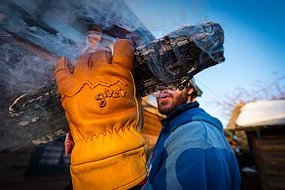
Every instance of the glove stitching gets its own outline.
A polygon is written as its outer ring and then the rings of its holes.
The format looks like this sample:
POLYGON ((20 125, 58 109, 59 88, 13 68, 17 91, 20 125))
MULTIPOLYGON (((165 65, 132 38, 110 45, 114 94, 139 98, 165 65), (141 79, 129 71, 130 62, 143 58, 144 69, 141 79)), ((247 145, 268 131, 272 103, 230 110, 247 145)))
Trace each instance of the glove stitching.
MULTIPOLYGON (((99 139, 101 135, 106 136, 109 134, 111 135, 115 132, 119 133, 121 131, 125 132, 126 130, 130 131, 131 128, 134 128, 135 130, 134 125, 129 125, 131 126, 128 126, 121 128, 118 129, 114 128, 111 130, 106 130, 106 132, 99 132, 98 134, 94 134, 83 138, 84 139, 78 139, 78 142, 82 141, 86 141, 88 140, 93 141, 95 137, 96 138, 99 139)), ((137 131, 136 129, 135 131, 137 131)))
POLYGON ((75 90, 72 92, 64 92, 61 97, 61 101, 63 101, 64 98, 68 97, 72 97, 80 92, 85 85, 88 85, 91 89, 95 88, 100 85, 106 87, 110 87, 117 84, 121 82, 124 84, 128 84, 127 83, 125 80, 121 79, 117 79, 116 82, 110 83, 96 82, 94 85, 92 82, 88 81, 83 82, 80 86, 80 87, 75 90))

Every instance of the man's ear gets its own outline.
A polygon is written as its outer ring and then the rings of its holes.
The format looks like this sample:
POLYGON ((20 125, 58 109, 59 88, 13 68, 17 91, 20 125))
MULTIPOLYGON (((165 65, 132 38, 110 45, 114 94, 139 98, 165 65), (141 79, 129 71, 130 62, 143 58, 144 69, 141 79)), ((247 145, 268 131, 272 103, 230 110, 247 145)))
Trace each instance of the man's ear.
POLYGON ((188 95, 192 95, 194 93, 194 89, 193 88, 189 88, 187 93, 188 95))
POLYGON ((188 101, 187 102, 189 103, 195 101, 195 96, 196 98, 195 94, 195 90, 193 88, 189 88, 187 92, 188 97, 188 101))

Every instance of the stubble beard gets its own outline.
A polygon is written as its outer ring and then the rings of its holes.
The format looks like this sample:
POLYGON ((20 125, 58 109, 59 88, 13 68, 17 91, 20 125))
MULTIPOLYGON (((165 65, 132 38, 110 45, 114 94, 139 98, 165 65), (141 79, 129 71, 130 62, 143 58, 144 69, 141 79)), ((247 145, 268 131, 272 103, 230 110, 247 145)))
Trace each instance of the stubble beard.
POLYGON ((172 97, 165 100, 158 100, 158 110, 161 114, 168 115, 172 113, 177 106, 187 103, 188 99, 188 95, 186 91, 176 96, 170 96, 172 97))

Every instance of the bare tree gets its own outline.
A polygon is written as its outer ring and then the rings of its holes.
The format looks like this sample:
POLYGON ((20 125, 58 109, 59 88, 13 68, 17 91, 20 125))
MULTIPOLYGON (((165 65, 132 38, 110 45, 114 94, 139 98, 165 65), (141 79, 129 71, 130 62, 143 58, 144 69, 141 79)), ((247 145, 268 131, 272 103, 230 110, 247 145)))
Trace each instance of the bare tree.
POLYGON ((215 101, 214 103, 221 108, 222 113, 227 119, 231 115, 232 111, 237 104, 242 103, 240 102, 246 103, 258 100, 266 100, 281 99, 285 99, 285 76, 280 76, 276 73, 273 73, 274 77, 274 79, 269 81, 264 81, 258 80, 254 85, 253 84, 251 89, 246 89, 242 87, 236 88, 230 93, 227 94, 225 98, 215 101))

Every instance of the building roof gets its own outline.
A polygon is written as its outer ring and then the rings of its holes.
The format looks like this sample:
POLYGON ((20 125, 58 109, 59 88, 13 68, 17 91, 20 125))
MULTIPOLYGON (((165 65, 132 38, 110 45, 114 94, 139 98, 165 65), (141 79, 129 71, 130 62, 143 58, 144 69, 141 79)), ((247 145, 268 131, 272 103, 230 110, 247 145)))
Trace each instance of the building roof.
POLYGON ((236 122, 237 126, 242 127, 259 126, 263 126, 284 125, 285 123, 285 99, 280 99, 282 100, 273 100, 259 101, 251 102, 246 104, 240 109, 240 113, 237 118, 235 122, 236 122))

